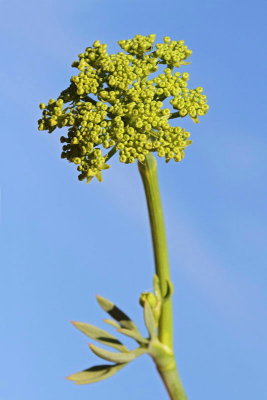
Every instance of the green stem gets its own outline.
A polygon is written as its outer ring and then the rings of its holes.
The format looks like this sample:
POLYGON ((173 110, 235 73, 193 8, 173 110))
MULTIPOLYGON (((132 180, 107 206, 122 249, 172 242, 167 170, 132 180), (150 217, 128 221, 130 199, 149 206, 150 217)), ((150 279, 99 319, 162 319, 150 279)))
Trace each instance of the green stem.
POLYGON ((117 145, 113 146, 113 148, 107 153, 105 157, 105 161, 107 161, 115 154, 117 150, 116 151, 116 146, 117 145))
POLYGON ((169 395, 170 399, 177 400, 187 400, 187 397, 184 391, 176 366, 173 368, 166 371, 163 371, 157 366, 158 371, 167 390, 169 395))
MULTIPOLYGON (((149 216, 153 246, 156 273, 159 278, 162 297, 166 296, 168 289, 171 283, 166 236, 163 213, 158 182, 157 169, 157 161, 151 153, 146 156, 144 163, 138 162, 139 171, 143 182, 146 198, 149 216)), ((177 370, 173 350, 173 325, 172 302, 170 295, 162 304, 161 316, 159 322, 159 327, 158 344, 152 346, 151 354, 156 364, 159 373, 172 400, 185 400, 186 398, 177 370)))
MULTIPOLYGON (((162 207, 159 189, 157 173, 157 164, 156 160, 152 154, 148 154, 143 164, 139 162, 138 165, 144 187, 146 198, 149 215, 153 246, 156 274, 159 276, 162 298, 167 294, 168 286, 168 282, 170 282, 170 274, 168 256, 167 244, 162 207)), ((161 316, 159 323, 159 341, 171 348, 173 347, 173 335, 172 306, 171 297, 163 302, 161 316)))

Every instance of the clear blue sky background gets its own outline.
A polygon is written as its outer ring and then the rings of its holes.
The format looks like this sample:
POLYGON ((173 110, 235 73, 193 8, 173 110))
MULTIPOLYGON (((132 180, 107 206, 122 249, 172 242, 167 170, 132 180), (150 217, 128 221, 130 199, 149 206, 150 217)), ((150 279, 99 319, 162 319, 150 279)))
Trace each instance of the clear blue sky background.
POLYGON ((142 399, 149 400, 168 399, 149 357, 143 356, 109 380, 89 386, 77 387, 63 377, 99 362, 87 347, 88 339, 70 325, 69 320, 79 320, 103 326, 104 314, 95 302, 95 294, 100 294, 113 300, 132 316, 144 332, 141 311, 138 302, 140 292, 151 288, 153 265, 149 228, 144 195, 136 165, 124 166, 114 160, 102 183, 94 181, 89 185, 78 182, 75 167, 60 159, 60 132, 49 135, 37 131, 36 122, 40 115, 38 104, 58 95, 67 86, 72 73, 71 62, 96 39, 108 44, 111 52, 118 51, 116 40, 131 38, 136 34, 156 33, 159 41, 165 34, 177 40, 183 39, 193 52, 191 65, 182 69, 191 73, 190 87, 203 86, 209 98, 210 112, 199 124, 183 120, 183 125, 191 131, 194 144, 187 149, 185 160, 180 164, 159 162, 159 173, 166 218, 173 280, 175 284, 175 343, 180 372, 190 400, 263 400, 267 398, 266 377, 267 340, 266 283, 267 234, 266 179, 266 103, 266 1, 181 1, 59 0, 36 1, 0 0, 1 66, 2 221, 3 241, 0 304, 1 325, 0 334, 0 400, 142 399))

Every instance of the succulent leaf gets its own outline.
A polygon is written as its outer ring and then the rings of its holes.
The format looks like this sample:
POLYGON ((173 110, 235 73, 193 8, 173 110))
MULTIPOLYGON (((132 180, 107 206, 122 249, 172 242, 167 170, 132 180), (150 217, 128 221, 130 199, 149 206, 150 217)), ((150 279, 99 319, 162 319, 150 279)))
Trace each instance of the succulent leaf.
POLYGON ((110 325, 116 328, 117 329, 121 328, 120 327, 120 324, 119 324, 113 320, 107 319, 102 320, 109 325, 110 325))
POLYGON ((133 339, 139 344, 147 345, 148 343, 148 339, 144 338, 138 331, 125 329, 124 328, 120 328, 119 330, 118 328, 118 332, 132 338, 133 339))
POLYGON ((108 332, 104 330, 87 323, 79 322, 72 322, 73 325, 87 336, 101 343, 114 348, 122 352, 126 352, 129 351, 127 347, 122 344, 117 338, 108 332))
POLYGON ((157 337, 157 327, 153 312, 148 301, 145 301, 144 306, 144 316, 145 324, 152 340, 157 337))
POLYGON ((68 380, 74 381, 74 383, 79 384, 85 384, 94 383, 108 378, 112 376, 121 369, 128 364, 124 364, 120 363, 121 364, 116 364, 98 365, 73 374, 67 377, 68 380))
POLYGON ((93 353, 97 355, 97 356, 106 360, 109 361, 117 363, 127 363, 133 360, 142 354, 143 354, 147 351, 143 348, 138 348, 130 352, 125 353, 121 353, 111 352, 107 350, 101 348, 92 344, 89 345, 89 346, 93 353))
POLYGON ((137 330, 137 328, 133 321, 121 310, 114 304, 110 301, 106 299, 101 296, 97 296, 97 300, 101 308, 105 311, 113 318, 117 321, 118 321, 121 327, 124 328, 131 330, 137 330))

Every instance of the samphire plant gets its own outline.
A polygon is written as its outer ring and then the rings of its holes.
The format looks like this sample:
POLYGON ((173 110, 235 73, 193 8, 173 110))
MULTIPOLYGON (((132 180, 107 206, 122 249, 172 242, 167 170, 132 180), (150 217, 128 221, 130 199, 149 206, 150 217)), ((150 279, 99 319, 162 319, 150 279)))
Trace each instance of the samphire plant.
POLYGON ((165 159, 167 163, 171 160, 178 162, 183 159, 185 148, 191 144, 189 132, 174 123, 187 115, 197 124, 198 117, 206 114, 209 108, 202 87, 187 89, 189 74, 175 71, 181 66, 190 64, 186 61, 192 52, 182 41, 174 41, 169 37, 164 37, 163 42, 154 45, 155 35, 142 36, 137 34, 133 39, 118 41, 122 51, 116 54, 108 54, 106 45, 96 41, 82 53, 72 66, 78 69, 78 73, 71 77, 69 87, 61 92, 58 98, 49 100, 48 104, 40 104, 43 115, 39 121, 39 130, 45 130, 51 133, 57 128, 67 127, 67 134, 60 139, 64 143, 61 157, 77 165, 78 178, 88 183, 95 177, 102 182, 102 171, 109 168, 108 161, 118 152, 119 161, 126 164, 137 162, 140 175, 144 186, 151 228, 155 265, 155 274, 153 280, 153 292, 143 292, 140 297, 140 303, 143 308, 144 320, 147 330, 147 337, 143 337, 134 322, 112 302, 98 295, 97 300, 101 308, 112 318, 104 321, 120 333, 133 339, 138 344, 134 350, 130 350, 116 337, 104 330, 84 322, 73 322, 73 325, 90 338, 116 350, 112 351, 91 344, 90 349, 99 357, 111 363, 91 367, 67 377, 79 385, 101 381, 113 375, 136 358, 145 353, 151 356, 169 395, 169 399, 182 400, 187 399, 178 373, 173 348, 173 326, 172 301, 173 285, 171 281, 163 215, 157 176, 157 163, 153 153, 165 159))

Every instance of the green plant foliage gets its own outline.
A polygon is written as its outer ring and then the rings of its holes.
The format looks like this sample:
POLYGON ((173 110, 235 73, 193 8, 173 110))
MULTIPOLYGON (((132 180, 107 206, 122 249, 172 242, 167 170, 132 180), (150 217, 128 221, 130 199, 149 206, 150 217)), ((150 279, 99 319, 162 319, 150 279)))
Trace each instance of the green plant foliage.
MULTIPOLYGON (((154 293, 152 292, 145 292, 141 293, 139 300, 140 303, 142 307, 144 307, 146 302, 148 303, 150 307, 154 317, 154 321, 156 326, 157 327, 159 323, 159 319, 161 314, 162 304, 166 297, 162 297, 162 293, 161 293, 159 277, 155 274, 153 278, 153 285, 154 293)), ((169 281, 167 284, 167 294, 165 295, 169 296, 169 281)))
POLYGON ((89 346, 93 353, 97 355, 99 357, 108 361, 114 362, 117 363, 128 363, 132 361, 139 356, 145 353, 147 351, 143 348, 138 348, 130 352, 121 353, 111 352, 107 350, 101 348, 92 344, 89 345, 89 346))
POLYGON ((90 324, 81 322, 72 322, 73 325, 82 332, 89 337, 101 343, 114 348, 122 352, 126 352, 129 351, 127 347, 122 344, 118 339, 106 331, 96 327, 90 324))
POLYGON ((139 332, 139 331, 134 330, 130 330, 122 328, 118 329, 118 332, 127 336, 135 340, 138 344, 143 345, 147 345, 148 343, 148 339, 144 338, 139 332))
POLYGON ((103 365, 98 365, 73 374, 67 377, 67 379, 73 381, 77 384, 85 384, 94 383, 108 378, 112 376, 121 369, 128 364, 125 364, 127 363, 123 364, 119 364, 103 365))
MULTIPOLYGON (((123 367, 143 354, 148 354, 155 360, 160 359, 161 364, 169 366, 169 359, 173 357, 173 353, 170 348, 159 341, 158 332, 158 321, 160 317, 161 304, 164 299, 161 294, 159 278, 155 274, 153 281, 154 293, 147 292, 141 295, 141 304, 143 308, 144 316, 144 320, 148 333, 148 338, 143 337, 134 323, 122 310, 109 300, 101 296, 97 296, 97 300, 101 308, 111 316, 115 320, 106 319, 105 322, 117 329, 118 332, 135 340, 139 346, 133 350, 130 350, 119 341, 115 336, 104 330, 87 323, 81 322, 71 322, 75 327, 87 336, 96 341, 113 348, 119 351, 112 351, 101 348, 93 344, 89 344, 89 348, 94 354, 102 359, 114 363, 109 365, 98 365, 71 375, 67 378, 77 384, 87 384, 96 382, 107 378, 113 375, 123 367)), ((172 292, 172 286, 168 280, 166 297, 169 297, 172 292)), ((173 359, 170 364, 173 365, 173 359)))
POLYGON ((118 329, 120 328, 120 324, 119 324, 113 320, 107 319, 102 320, 109 325, 114 327, 114 328, 118 329))
POLYGON ((69 376, 68 379, 73 381, 78 384, 83 384, 96 382, 100 380, 105 379, 111 376, 120 369, 119 366, 125 366, 125 365, 141 355, 149 352, 149 343, 148 339, 143 338, 136 326, 128 316, 110 301, 98 295, 97 297, 98 302, 102 309, 110 314, 118 323, 111 320, 104 320, 110 325, 114 327, 121 333, 134 339, 138 343, 139 347, 131 351, 125 346, 114 336, 104 330, 87 323, 79 322, 71 322, 75 327, 87 336, 96 341, 118 350, 120 352, 112 352, 94 345, 95 344, 89 344, 91 351, 96 355, 104 360, 112 362, 116 364, 97 366, 93 367, 69 376))
POLYGON ((154 315, 150 305, 148 301, 145 301, 144 306, 144 318, 146 327, 150 335, 150 339, 152 340, 156 338, 158 333, 157 326, 156 324, 154 315))
POLYGON ((123 328, 131 330, 138 331, 137 327, 136 326, 132 320, 121 310, 114 304, 110 301, 106 299, 101 296, 97 296, 97 300, 101 308, 105 311, 113 318, 117 321, 118 321, 121 328, 123 328))
POLYGON ((67 135, 60 138, 63 145, 62 157, 77 165, 80 180, 86 179, 88 183, 95 175, 98 180, 102 181, 102 170, 109 169, 108 160, 118 151, 121 163, 143 162, 148 152, 154 152, 160 157, 164 157, 167 162, 172 159, 178 163, 184 156, 184 149, 191 143, 189 139, 190 133, 181 127, 169 124, 175 119, 189 115, 194 122, 198 122, 198 117, 206 114, 209 108, 202 88, 187 89, 189 74, 175 71, 178 67, 189 64, 185 61, 192 53, 182 41, 174 41, 165 36, 162 43, 154 45, 155 35, 137 35, 132 39, 117 42, 123 51, 116 54, 108 54, 106 45, 96 41, 82 53, 72 65, 79 72, 71 77, 69 87, 61 92, 57 99, 50 99, 48 104, 41 103, 42 117, 39 121, 39 130, 45 130, 51 133, 57 128, 67 127, 67 135), (162 71, 158 71, 161 64, 167 67, 162 71), (151 77, 156 71, 158 76, 151 77))

